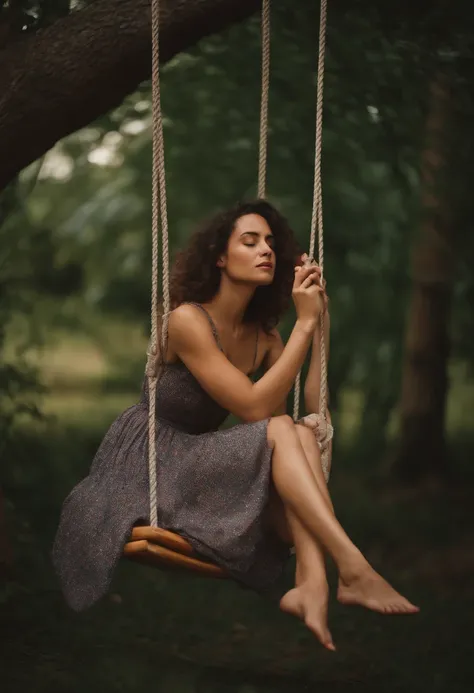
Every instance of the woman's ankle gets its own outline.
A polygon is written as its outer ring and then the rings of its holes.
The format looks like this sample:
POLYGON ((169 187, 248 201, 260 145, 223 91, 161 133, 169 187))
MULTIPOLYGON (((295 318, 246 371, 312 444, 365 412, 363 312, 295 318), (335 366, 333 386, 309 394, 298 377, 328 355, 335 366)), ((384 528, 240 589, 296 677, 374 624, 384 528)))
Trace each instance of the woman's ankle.
POLYGON ((329 588, 326 574, 321 572, 321 570, 317 570, 317 571, 309 569, 299 570, 295 576, 295 587, 310 590, 328 590, 329 588))
POLYGON ((338 563, 339 578, 342 583, 349 584, 354 581, 361 578, 366 573, 371 570, 370 564, 360 551, 356 549, 353 556, 348 557, 338 563))

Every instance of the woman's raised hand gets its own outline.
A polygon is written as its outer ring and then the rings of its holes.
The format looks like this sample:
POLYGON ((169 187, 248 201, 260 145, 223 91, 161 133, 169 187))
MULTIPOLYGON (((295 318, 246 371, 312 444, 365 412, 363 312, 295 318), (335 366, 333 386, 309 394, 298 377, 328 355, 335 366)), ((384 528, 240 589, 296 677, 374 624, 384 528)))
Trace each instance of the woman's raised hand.
MULTIPOLYGON (((320 270, 319 279, 319 283, 323 290, 323 312, 326 312, 328 309, 328 297, 326 291, 326 280, 321 276, 321 272, 320 270)), ((319 269, 319 266, 314 259, 310 259, 308 255, 305 253, 301 256, 301 260, 304 266, 315 266, 319 269)))
POLYGON ((324 299, 325 293, 321 283, 321 271, 317 264, 310 262, 305 254, 302 256, 303 266, 295 266, 295 275, 292 293, 292 297, 295 305, 298 320, 316 325, 319 317, 325 308, 325 303, 324 299))

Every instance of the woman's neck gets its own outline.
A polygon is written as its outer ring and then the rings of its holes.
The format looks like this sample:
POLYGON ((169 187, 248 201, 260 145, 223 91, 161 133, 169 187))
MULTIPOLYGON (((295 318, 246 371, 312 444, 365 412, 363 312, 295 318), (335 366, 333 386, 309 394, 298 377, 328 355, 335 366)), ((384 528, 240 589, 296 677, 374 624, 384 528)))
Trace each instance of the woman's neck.
POLYGON ((229 283, 223 275, 219 290, 211 301, 207 304, 211 310, 213 316, 219 324, 233 331, 238 329, 242 324, 245 313, 255 291, 254 287, 242 284, 229 283))

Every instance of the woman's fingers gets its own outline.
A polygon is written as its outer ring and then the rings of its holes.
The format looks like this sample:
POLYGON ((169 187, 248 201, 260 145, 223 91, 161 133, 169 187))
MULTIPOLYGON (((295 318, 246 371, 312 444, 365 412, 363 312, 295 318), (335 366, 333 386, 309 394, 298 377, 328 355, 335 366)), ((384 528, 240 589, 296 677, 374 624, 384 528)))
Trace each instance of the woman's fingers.
POLYGON ((301 285, 303 281, 307 278, 311 276, 313 280, 317 273, 314 267, 310 266, 303 267, 295 267, 295 285, 296 287, 301 285))
POLYGON ((303 253, 301 256, 302 265, 295 267, 298 275, 301 271, 304 273, 299 276, 300 281, 299 286, 303 288, 308 288, 313 284, 317 285, 319 294, 321 292, 325 311, 327 310, 328 304, 328 297, 326 293, 326 281, 322 276, 321 269, 314 259, 310 258, 307 253, 303 253), (312 270, 312 273, 304 275, 305 270, 312 270))
POLYGON ((306 277, 299 287, 303 288, 307 288, 311 286, 316 286, 314 287, 318 288, 318 286, 314 280, 314 275, 309 275, 311 276, 306 277))
POLYGON ((313 288, 315 292, 324 296, 324 291, 318 282, 313 275, 310 275, 301 283, 300 288, 306 289, 313 288))

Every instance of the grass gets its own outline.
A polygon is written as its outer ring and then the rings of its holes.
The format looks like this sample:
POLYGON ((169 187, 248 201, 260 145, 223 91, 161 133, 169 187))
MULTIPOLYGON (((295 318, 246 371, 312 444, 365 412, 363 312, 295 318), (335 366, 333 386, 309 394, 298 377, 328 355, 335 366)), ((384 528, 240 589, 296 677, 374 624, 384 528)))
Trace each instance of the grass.
MULTIPOLYGON (((272 598, 262 598, 231 583, 210 581, 122 564, 110 593, 98 606, 80 615, 70 612, 63 602, 49 561, 49 550, 55 530, 60 503, 73 483, 86 471, 102 434, 117 413, 137 399, 141 380, 131 378, 142 355, 139 333, 132 339, 120 339, 117 326, 110 358, 110 343, 67 338, 43 353, 41 363, 45 379, 52 389, 43 399, 44 410, 55 419, 22 433, 23 451, 9 478, 9 517, 15 521, 16 577, 4 591, 1 619, 7 635, 0 649, 3 693, 18 693, 23 690, 69 693, 126 693, 146 689, 162 693, 281 693, 319 690, 336 693, 362 690, 366 693, 469 693, 473 678, 472 637, 474 549, 474 519, 472 515, 472 486, 452 487, 424 494, 370 486, 361 473, 348 473, 342 449, 330 486, 341 522, 378 570, 423 608, 417 617, 389 618, 341 606, 332 597, 329 620, 339 651, 334 655, 323 651, 300 624, 280 612, 272 598), (128 386, 118 389, 112 384, 115 375, 128 386)), ((474 389, 461 383, 450 398, 449 427, 451 436, 470 431, 474 389)), ((357 394, 345 393, 341 428, 347 442, 358 424, 357 394)), ((291 582, 293 567, 289 565, 283 587, 291 582)), ((333 588, 335 577, 332 568, 329 573, 333 588)))

